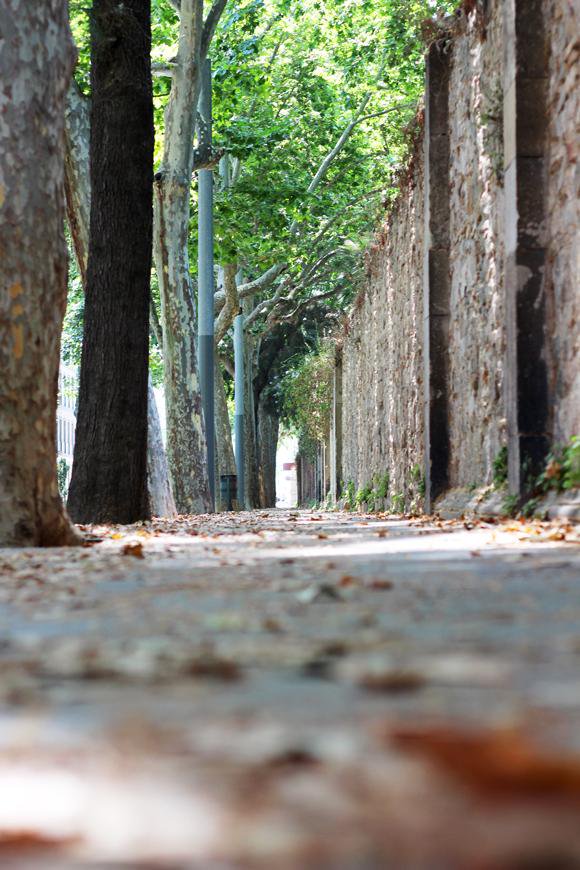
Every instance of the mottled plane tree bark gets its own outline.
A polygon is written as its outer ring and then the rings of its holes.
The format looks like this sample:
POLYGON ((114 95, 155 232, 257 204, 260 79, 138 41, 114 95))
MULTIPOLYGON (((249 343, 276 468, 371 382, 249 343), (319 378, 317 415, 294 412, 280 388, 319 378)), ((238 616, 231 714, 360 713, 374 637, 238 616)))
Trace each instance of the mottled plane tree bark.
POLYGON ((89 244, 78 416, 73 468, 68 501, 70 515, 79 522, 133 522, 150 516, 147 486, 147 396, 153 190, 153 112, 150 58, 151 43, 150 4, 144 0, 94 0, 91 19, 91 58, 90 177, 91 199, 89 244))
POLYGON ((257 433, 258 455, 259 505, 262 508, 276 507, 276 457, 279 433, 279 417, 275 409, 270 404, 267 396, 262 393, 258 405, 258 418, 257 433))
POLYGON ((0 0, 0 459, 0 546, 67 545, 79 540, 65 512, 58 491, 56 471, 56 413, 60 336, 67 292, 67 255, 63 230, 64 216, 64 103, 76 55, 68 24, 68 5, 58 0, 40 0, 25 4, 11 0, 0 0))
POLYGON ((203 16, 203 0, 182 0, 179 4, 180 26, 177 55, 171 69, 172 85, 165 117, 165 135, 162 161, 156 176, 154 255, 162 306, 164 374, 167 415, 167 451, 173 491, 178 511, 182 513, 195 513, 207 511, 211 505, 205 450, 205 439, 196 354, 196 315, 188 252, 191 188, 194 159, 193 142, 200 85, 200 70, 227 0, 215 0, 204 23, 203 16))
MULTIPOLYGON (((219 345, 229 329, 239 308, 236 278, 237 263, 229 263, 220 268, 221 277, 226 299, 225 303, 216 319, 214 328, 215 356, 215 427, 216 449, 216 492, 219 498, 220 488, 220 476, 236 474, 236 466, 232 440, 232 436, 222 366, 219 357, 219 345)), ((227 510, 219 501, 220 509, 227 510)))

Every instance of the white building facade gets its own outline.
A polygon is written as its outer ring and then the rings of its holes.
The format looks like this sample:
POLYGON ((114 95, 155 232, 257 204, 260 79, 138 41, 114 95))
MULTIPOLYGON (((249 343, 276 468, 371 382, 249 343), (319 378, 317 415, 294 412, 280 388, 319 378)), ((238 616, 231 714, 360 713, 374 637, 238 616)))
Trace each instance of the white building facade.
POLYGON ((76 420, 76 406, 78 394, 78 368, 74 366, 68 366, 61 363, 59 371, 57 410, 57 466, 59 470, 59 482, 62 489, 68 489, 72 468, 75 438, 76 420))

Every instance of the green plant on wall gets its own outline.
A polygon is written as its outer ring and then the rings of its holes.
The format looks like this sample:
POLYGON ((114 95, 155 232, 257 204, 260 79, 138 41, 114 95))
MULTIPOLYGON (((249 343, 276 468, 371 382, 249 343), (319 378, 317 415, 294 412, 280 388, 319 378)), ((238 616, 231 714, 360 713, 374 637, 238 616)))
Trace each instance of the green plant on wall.
POLYGON ((405 510, 405 498, 403 493, 395 493, 392 497, 391 502, 391 506, 394 513, 398 513, 402 514, 405 510))
POLYGON ((345 510, 350 511, 354 510, 356 506, 356 488, 354 482, 351 480, 349 480, 346 485, 344 491, 344 506, 345 510))
POLYGON ((375 475, 374 482, 373 496, 375 500, 383 499, 387 498, 389 490, 390 478, 389 472, 386 472, 381 475, 375 475))
POLYGON ((426 483, 424 474, 421 466, 417 462, 411 469, 410 475, 412 483, 421 497, 425 497, 426 487, 426 483))
POLYGON ((573 436, 564 451, 563 470, 563 489, 567 490, 580 487, 580 436, 573 436))
POLYGON ((580 436, 573 436, 567 445, 557 445, 548 456, 546 467, 537 480, 537 488, 543 492, 554 491, 564 491, 580 487, 580 436))
POLYGON ((374 500, 372 485, 368 484, 365 486, 360 488, 357 492, 355 498, 355 503, 357 507, 362 507, 364 504, 370 512, 374 510, 374 500))
POLYGON ((503 446, 498 453, 493 462, 493 483, 496 488, 500 488, 507 483, 508 475, 508 453, 507 446, 503 446))
MULTIPOLYGON (((541 516, 541 500, 549 492, 561 493, 573 489, 580 488, 580 436, 573 436, 566 445, 556 445, 547 457, 545 468, 539 476, 535 478, 529 473, 529 466, 524 463, 522 473, 528 498, 519 511, 520 501, 516 494, 508 494, 502 504, 502 512, 511 517, 520 512, 523 517, 541 516)), ((507 449, 503 448, 494 463, 494 482, 496 486, 503 485, 507 480, 507 449)))
POLYGON ((501 505, 501 510, 504 515, 512 517, 516 515, 517 513, 518 504, 519 500, 518 496, 514 494, 515 495, 506 495, 501 505))

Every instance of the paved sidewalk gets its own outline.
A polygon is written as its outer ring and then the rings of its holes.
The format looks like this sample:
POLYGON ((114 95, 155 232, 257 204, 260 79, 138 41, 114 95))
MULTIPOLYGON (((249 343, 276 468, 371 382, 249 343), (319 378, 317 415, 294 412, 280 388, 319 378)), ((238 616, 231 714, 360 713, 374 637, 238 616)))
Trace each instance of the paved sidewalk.
POLYGON ((306 868, 426 868, 467 868, 475 870, 580 867, 580 549, 576 529, 544 525, 440 523, 303 511, 268 511, 181 519, 126 528, 86 530, 100 540, 81 550, 0 550, 0 867, 21 867, 306 868))

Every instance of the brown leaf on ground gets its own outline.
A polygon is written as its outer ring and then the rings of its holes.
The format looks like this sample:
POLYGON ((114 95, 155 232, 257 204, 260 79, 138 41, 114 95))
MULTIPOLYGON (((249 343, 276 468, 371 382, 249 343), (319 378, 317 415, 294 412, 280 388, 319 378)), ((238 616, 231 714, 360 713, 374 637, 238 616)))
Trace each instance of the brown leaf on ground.
POLYGON ((390 738, 399 748, 425 756, 448 773, 459 778, 466 785, 484 796, 556 797, 580 800, 580 757, 551 754, 533 744, 523 735, 515 731, 505 730, 478 732, 442 727, 420 728, 404 727, 390 732, 390 738))
POLYGON ((392 589, 394 585, 390 580, 377 578, 372 580, 367 584, 367 588, 378 590, 388 590, 392 589))
MULTIPOLYGON (((30 852, 61 850, 71 846, 76 842, 74 838, 59 838, 50 836, 34 830, 4 830, 0 832, 0 852, 15 854, 19 852, 32 853, 30 852)), ((9 855, 5 855, 6 860, 9 855)))
POLYGON ((240 668, 234 661, 216 656, 212 654, 208 654, 197 657, 191 661, 187 669, 192 676, 204 677, 228 682, 240 680, 242 676, 242 672, 240 668))
POLYGON ((141 542, 134 542, 132 543, 128 543, 124 545, 121 551, 123 555, 131 556, 137 558, 142 559, 144 558, 143 545, 141 542))
POLYGON ((269 617, 263 620, 262 627, 267 631, 275 634, 284 632, 284 629, 281 624, 278 620, 272 617, 269 617))
POLYGON ((379 670, 372 669, 361 673, 357 681, 360 686, 370 691, 376 692, 395 693, 400 693, 419 690, 426 685, 426 679, 420 674, 413 671, 391 669, 379 670))
POLYGON ((320 763, 319 759, 312 753, 308 750, 300 747, 291 747, 274 755, 267 760, 266 764, 269 768, 276 769, 284 769, 300 767, 301 768, 314 766, 320 763))

